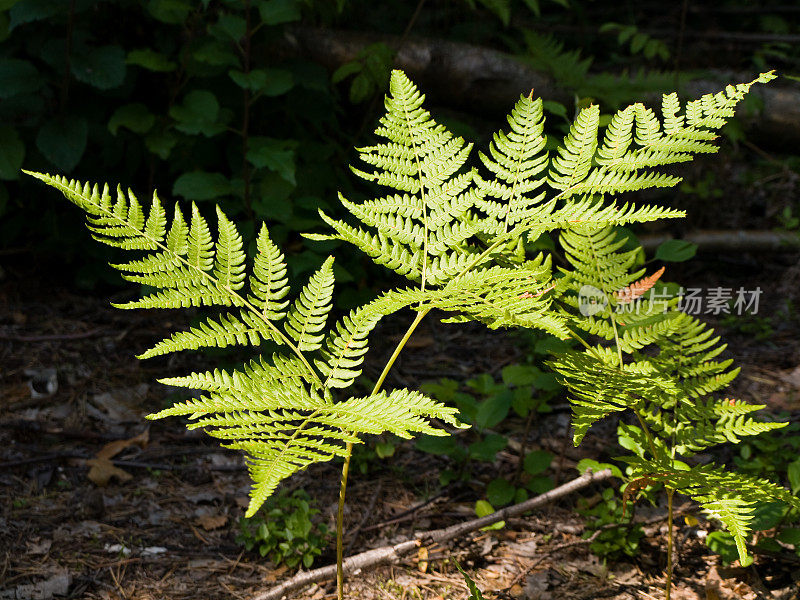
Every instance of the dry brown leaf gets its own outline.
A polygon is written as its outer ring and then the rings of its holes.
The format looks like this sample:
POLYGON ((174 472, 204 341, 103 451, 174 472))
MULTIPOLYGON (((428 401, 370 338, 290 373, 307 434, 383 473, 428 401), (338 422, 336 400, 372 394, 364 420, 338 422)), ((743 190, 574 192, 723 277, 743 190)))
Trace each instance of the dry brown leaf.
POLYGON ((205 515, 197 518, 196 522, 207 531, 217 529, 225 525, 228 519, 227 515, 205 515))
POLYGON ((91 467, 88 473, 87 477, 99 487, 104 487, 108 485, 112 477, 116 477, 120 482, 125 482, 131 480, 132 476, 125 471, 117 467, 107 458, 95 458, 86 460, 86 464, 91 467))
POLYGON ((127 448, 136 445, 144 449, 149 441, 149 427, 136 436, 125 440, 116 440, 105 445, 96 455, 98 459, 108 459, 112 458, 127 448))
POLYGON ((428 567, 428 551, 426 547, 423 546, 418 549, 418 567, 419 571, 425 573, 428 567))
POLYGON ((651 275, 644 278, 620 290, 615 293, 618 303, 623 304, 627 304, 632 302, 640 297, 651 288, 652 288, 665 271, 665 267, 663 267, 651 275))

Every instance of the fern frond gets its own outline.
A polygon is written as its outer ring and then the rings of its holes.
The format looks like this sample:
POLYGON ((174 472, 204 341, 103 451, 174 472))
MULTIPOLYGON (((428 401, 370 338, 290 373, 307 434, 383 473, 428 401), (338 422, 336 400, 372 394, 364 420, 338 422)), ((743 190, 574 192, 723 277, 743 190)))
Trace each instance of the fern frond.
POLYGON ((548 166, 548 154, 544 149, 547 138, 543 135, 544 125, 544 116, 542 100, 538 98, 534 100, 531 95, 521 96, 508 118, 509 130, 495 133, 489 147, 489 156, 481 152, 478 156, 486 168, 494 174, 494 178, 488 181, 476 176, 476 185, 481 192, 477 205, 493 219, 484 222, 484 230, 488 233, 505 232, 525 218, 527 212, 545 198, 543 193, 532 199, 528 195, 545 183, 546 177, 537 178, 548 166), (497 198, 499 202, 486 199, 487 196, 497 198))
POLYGON ((285 327, 287 334, 297 342, 298 348, 302 351, 319 349, 324 336, 323 330, 332 305, 332 297, 334 281, 333 268, 333 257, 329 257, 318 270, 311 277, 291 307, 287 317, 285 327))
POLYGON ((290 289, 287 276, 287 268, 284 256, 280 250, 270 239, 266 225, 262 225, 256 240, 257 252, 254 261, 252 273, 249 279, 250 295, 248 299, 269 321, 279 321, 285 317, 289 301, 285 299, 290 289))
POLYGON ((561 190, 561 196, 568 197, 579 184, 584 181, 589 173, 594 155, 597 148, 597 134, 600 113, 597 104, 581 110, 572 125, 563 145, 558 151, 558 155, 551 163, 548 178, 550 184, 553 188, 561 190))
MULTIPOLYGON (((125 194, 118 190, 117 199, 112 199, 107 186, 103 190, 62 177, 38 173, 28 173, 59 191, 86 212, 89 230, 98 241, 123 249, 144 252, 139 258, 114 265, 126 279, 152 287, 156 290, 140 299, 116 305, 120 308, 131 308, 238 307, 239 311, 223 313, 218 320, 210 318, 194 329, 171 336, 145 354, 149 356, 182 350, 239 343, 257 344, 261 340, 272 340, 288 346, 305 366, 308 379, 318 379, 318 375, 291 338, 272 322, 282 317, 283 304, 279 300, 288 293, 282 255, 269 241, 264 229, 259 236, 258 249, 266 253, 256 258, 252 274, 248 277, 241 237, 235 225, 218 209, 218 238, 214 240, 207 222, 194 204, 188 224, 177 204, 172 222, 168 222, 160 200, 155 194, 147 214, 132 193, 125 194), (250 289, 249 295, 243 292, 245 279, 250 289)), ((312 314, 304 325, 310 334, 318 325, 319 314, 312 314)))
POLYGON ((342 203, 362 225, 355 227, 323 215, 323 219, 336 231, 335 237, 356 245, 375 261, 422 285, 440 285, 455 274, 441 270, 443 257, 447 257, 446 264, 466 249, 468 241, 478 230, 477 220, 471 213, 479 196, 473 185, 473 171, 463 171, 472 146, 437 123, 422 106, 424 97, 410 80, 400 71, 393 71, 390 83, 390 94, 385 101, 386 111, 375 134, 387 141, 360 149, 360 159, 374 169, 370 171, 353 168, 355 174, 364 179, 393 189, 402 193, 369 200, 361 204, 352 203, 341 197, 342 203))
POLYGON ((274 379, 255 390, 247 385, 254 378, 245 374, 224 374, 217 372, 192 376, 190 385, 202 384, 215 389, 208 396, 183 403, 149 417, 155 419, 173 415, 189 415, 192 419, 189 428, 204 428, 209 435, 228 441, 225 446, 246 451, 250 473, 254 483, 247 515, 253 515, 282 480, 314 463, 327 461, 337 456, 344 456, 347 443, 360 443, 362 435, 388 433, 407 438, 413 434, 448 435, 444 431, 432 425, 431 420, 436 419, 454 427, 461 427, 456 418, 457 409, 445 406, 417 392, 402 389, 334 403, 312 392, 298 380, 274 379))
POLYGON ((729 472, 712 464, 693 467, 688 470, 675 470, 660 464, 634 457, 624 459, 633 466, 636 474, 650 477, 659 481, 698 502, 707 514, 723 523, 735 539, 740 558, 743 562, 748 555, 745 544, 750 533, 755 504, 778 501, 800 509, 800 499, 783 487, 765 480, 737 473, 729 472))

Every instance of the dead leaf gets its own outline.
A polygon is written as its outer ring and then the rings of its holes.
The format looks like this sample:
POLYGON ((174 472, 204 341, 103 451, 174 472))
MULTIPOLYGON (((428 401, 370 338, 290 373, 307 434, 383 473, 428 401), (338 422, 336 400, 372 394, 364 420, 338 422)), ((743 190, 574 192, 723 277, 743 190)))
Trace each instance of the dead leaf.
POLYGON ((428 551, 426 547, 423 546, 418 549, 418 568, 420 572, 425 573, 428 567, 428 551))
POLYGON ((628 304, 639 298, 651 288, 652 288, 665 271, 665 267, 661 267, 658 271, 614 293, 619 304, 628 304))
POLYGON ((227 515, 205 515, 197 518, 196 522, 207 531, 209 531, 220 528, 226 524, 228 519, 227 515))
POLYGON ((126 440, 116 440, 107 444, 96 454, 97 458, 104 459, 108 459, 112 458, 127 448, 136 445, 144 449, 149 441, 149 428, 147 428, 138 435, 126 440))
POLYGON ((33 555, 43 555, 48 553, 50 549, 52 544, 52 540, 46 539, 39 542, 37 537, 37 541, 33 542, 27 542, 27 553, 33 555))
POLYGON ((87 477, 99 487, 104 487, 108 485, 112 477, 116 477, 120 482, 125 482, 131 480, 132 476, 125 471, 117 467, 107 458, 95 458, 86 460, 86 464, 91 467, 88 473, 87 477))

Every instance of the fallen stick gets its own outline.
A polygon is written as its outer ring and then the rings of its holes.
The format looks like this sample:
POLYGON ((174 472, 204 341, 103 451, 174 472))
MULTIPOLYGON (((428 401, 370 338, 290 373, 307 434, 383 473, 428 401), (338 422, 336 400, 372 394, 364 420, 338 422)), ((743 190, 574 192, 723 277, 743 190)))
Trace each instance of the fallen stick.
MULTIPOLYGON (((404 556, 422 546, 436 543, 440 544, 508 518, 517 516, 581 489, 592 483, 610 478, 612 474, 609 468, 595 473, 589 471, 583 475, 557 488, 521 503, 502 509, 484 517, 464 522, 442 529, 416 533, 413 538, 393 545, 380 547, 346 558, 343 564, 343 569, 346 576, 371 567, 386 564, 395 564, 401 562, 404 556)), ((336 564, 308 571, 303 571, 287 581, 263 593, 254 596, 251 600, 279 600, 291 592, 314 583, 335 578, 336 574, 336 564)))
MULTIPOLYGON (((793 232, 779 232, 767 230, 699 230, 687 233, 679 239, 696 244, 700 250, 711 251, 795 252, 800 248, 800 235, 793 232)), ((674 239, 672 235, 651 234, 640 236, 639 240, 644 250, 653 250, 666 240, 674 239)))

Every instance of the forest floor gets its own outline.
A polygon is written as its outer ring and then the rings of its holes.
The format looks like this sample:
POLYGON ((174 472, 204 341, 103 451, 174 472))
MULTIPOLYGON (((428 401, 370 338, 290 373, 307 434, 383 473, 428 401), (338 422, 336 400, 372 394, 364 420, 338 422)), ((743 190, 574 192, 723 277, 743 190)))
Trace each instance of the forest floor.
MULTIPOLYGON (((239 454, 223 450, 202 434, 185 430, 179 418, 149 423, 142 417, 169 404, 170 389, 153 381, 159 376, 203 368, 209 357, 188 356, 141 362, 131 356, 181 323, 179 314, 117 311, 106 300, 40 285, 21 284, 22 274, 11 267, 0 289, 0 507, 0 598, 93 598, 112 599, 249 598, 290 574, 236 544, 237 523, 247 502, 248 477, 239 454), (97 459, 113 453, 113 464, 97 459)), ((350 596, 364 599, 465 598, 463 579, 447 558, 457 558, 490 598, 638 598, 661 598, 665 523, 662 508, 641 509, 637 517, 649 521, 636 558, 604 566, 582 543, 583 521, 573 509, 576 498, 568 498, 495 531, 481 532, 429 552, 427 569, 414 556, 404 565, 378 569, 349 578, 350 596)), ((437 528, 474 517, 473 503, 482 496, 478 485, 455 484, 440 491, 437 476, 444 459, 416 451, 409 442, 384 462, 374 459, 366 475, 354 472, 349 489, 346 544, 351 553, 393 542, 414 531, 437 528)), ((800 563, 759 555, 753 568, 723 567, 700 539, 711 524, 688 527, 678 518, 675 599, 771 598, 797 600, 800 563)), ((503 366, 522 359, 520 348, 503 335, 430 322, 415 338, 412 351, 397 367, 395 384, 410 385, 444 376, 462 379, 481 373, 498 373, 503 366)), ((752 336, 732 333, 730 354, 744 367, 735 390, 739 396, 800 417, 800 348, 797 325, 783 323, 767 340, 755 341, 752 336)), ((529 432, 529 448, 545 448, 557 455, 556 484, 576 476, 574 465, 583 457, 607 456, 611 449, 603 433, 614 434, 611 424, 576 449, 567 442, 568 413, 558 409, 540 416, 529 432)), ((335 508, 339 466, 326 463, 291 480, 291 488, 302 487, 318 500, 322 518, 331 521, 335 508)), ((773 289, 787 267, 773 263, 741 284, 773 289)), ((332 598, 331 584, 309 588, 293 597, 308 599, 332 598)), ((517 458, 506 449, 489 469, 501 470, 517 458)), ((400 332, 387 328, 374 338, 390 340, 400 332)), ((583 497, 596 496, 605 483, 583 491, 583 497)), ((316 562, 321 565, 333 560, 330 548, 316 562)), ((367 374, 380 365, 369 364, 367 374)))
MULTIPOLYGON (((47 277, 30 277, 40 266, 9 260, 0 289, 0 599, 68 597, 110 600, 251 598, 292 573, 244 550, 234 539, 247 502, 249 480, 241 455, 221 449, 201 432, 188 432, 179 418, 148 423, 143 417, 172 403, 175 391, 155 382, 156 378, 209 368, 214 358, 199 354, 137 362, 132 356, 185 323, 185 315, 169 312, 122 312, 108 306, 108 298, 77 293, 68 286, 48 283, 47 277)), ((666 519, 663 507, 638 507, 636 518, 647 522, 637 556, 605 565, 590 553, 582 537, 585 521, 573 510, 578 496, 597 498, 606 481, 508 524, 502 530, 482 531, 441 548, 428 548, 427 562, 412 555, 404 565, 375 569, 348 578, 348 597, 366 600, 465 599, 464 581, 450 559, 458 560, 490 598, 547 599, 662 599, 666 519)), ((677 269, 676 279, 689 286, 763 289, 756 330, 736 325, 723 329, 731 357, 743 368, 731 394, 800 419, 800 314, 800 255, 788 253, 760 257, 740 253, 735 256, 706 255, 677 269)), ((412 443, 403 443, 389 460, 373 458, 352 474, 346 518, 348 554, 395 542, 414 532, 442 527, 474 517, 474 503, 483 496, 482 482, 516 465, 516 453, 505 449, 472 480, 440 488, 438 475, 448 459, 416 451, 412 443)), ((800 560, 794 555, 758 555, 752 567, 724 567, 702 539, 715 526, 703 520, 691 526, 678 517, 674 600, 778 599, 799 600, 800 560)), ((392 384, 410 386, 447 376, 460 381, 486 372, 497 377, 503 366, 524 360, 524 350, 507 334, 441 324, 431 318, 414 337, 408 352, 393 371, 392 384)), ((613 457, 614 423, 604 423, 576 449, 569 443, 568 414, 561 397, 553 412, 539 415, 523 440, 523 425, 509 418, 506 434, 529 449, 545 449, 557 455, 550 473, 557 485, 578 475, 573 466, 582 458, 613 457)), ((290 489, 305 488, 318 502, 322 521, 332 522, 338 490, 339 465, 324 463, 290 480, 290 489)), ((375 352, 364 373, 374 379, 402 329, 395 322, 373 336, 375 352)), ((292 595, 307 600, 335 597, 331 582, 292 595)), ((317 560, 315 567, 333 561, 330 545, 317 560)), ((679 501, 679 510, 697 513, 679 501)))

